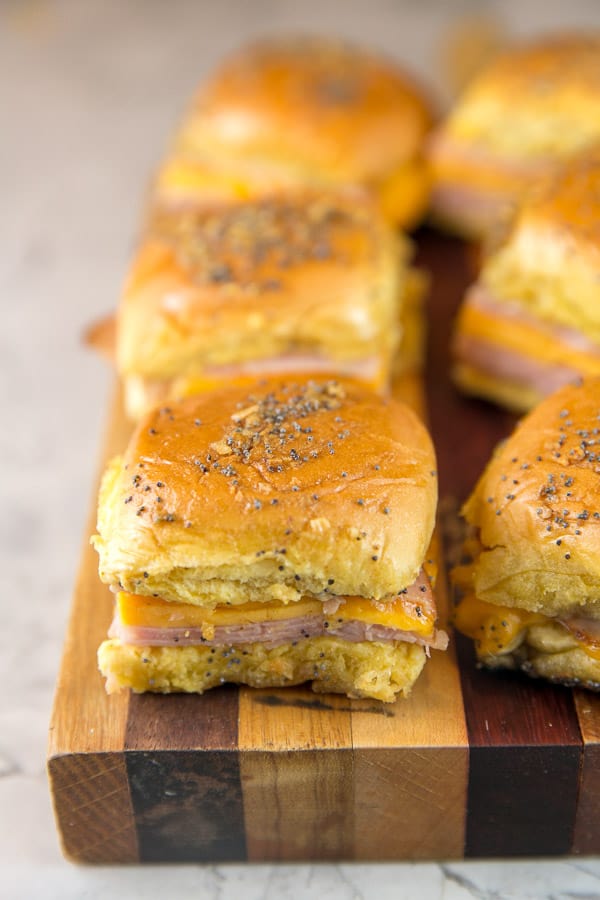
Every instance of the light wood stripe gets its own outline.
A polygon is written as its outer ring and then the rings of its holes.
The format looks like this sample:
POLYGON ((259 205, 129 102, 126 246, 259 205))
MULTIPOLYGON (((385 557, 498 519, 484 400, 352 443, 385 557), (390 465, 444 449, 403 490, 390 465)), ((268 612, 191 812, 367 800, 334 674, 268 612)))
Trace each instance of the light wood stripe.
POLYGON ((334 695, 318 695, 302 688, 256 691, 244 687, 240 691, 240 707, 238 740, 248 856, 250 860, 286 860, 352 858, 351 835, 352 808, 351 701, 334 695))
MULTIPOLYGON (((123 751, 129 701, 127 692, 108 698, 96 662, 96 649, 105 637, 112 616, 113 598, 107 588, 98 581, 97 557, 89 544, 89 537, 95 529, 98 480, 94 488, 91 510, 85 532, 83 550, 63 652, 51 719, 48 752, 48 771, 56 818, 66 855, 78 862, 134 862, 138 859, 137 843, 123 751)), ((106 437, 100 459, 100 472, 104 469, 106 459, 123 448, 129 430, 117 394, 110 407, 106 437)))

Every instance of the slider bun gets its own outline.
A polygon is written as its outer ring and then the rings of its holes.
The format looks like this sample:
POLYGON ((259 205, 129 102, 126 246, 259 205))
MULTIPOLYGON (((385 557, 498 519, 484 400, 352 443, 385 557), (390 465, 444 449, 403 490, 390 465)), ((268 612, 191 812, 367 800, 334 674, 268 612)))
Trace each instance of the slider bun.
POLYGON ((464 508, 464 513, 469 523, 478 528, 482 549, 473 564, 474 591, 480 600, 542 613, 551 616, 580 614, 600 619, 600 378, 593 378, 575 386, 567 386, 545 400, 523 420, 512 435, 497 450, 464 508))
POLYGON ((514 301, 538 318, 576 329, 600 347, 600 304, 598 300, 598 280, 600 269, 600 143, 576 155, 557 169, 553 174, 538 183, 515 217, 501 247, 485 262, 480 281, 498 298, 514 301))
POLYGON ((181 132, 178 144, 181 152, 200 152, 217 158, 234 157, 239 160, 269 159, 275 165, 290 166, 305 178, 322 170, 332 177, 346 181, 379 178, 412 158, 419 152, 432 118, 428 100, 407 74, 390 62, 350 45, 330 40, 297 38, 265 41, 244 47, 223 64, 200 90, 181 132))
POLYGON ((212 653, 207 647, 137 647, 122 644, 117 640, 108 640, 101 645, 98 655, 100 670, 107 679, 107 690, 112 693, 128 686, 137 692, 153 691, 160 693, 180 692, 201 693, 224 682, 233 682, 259 688, 285 687, 310 681, 315 692, 342 693, 354 698, 370 698, 392 703, 398 694, 407 695, 425 664, 425 649, 417 644, 405 643, 348 642, 337 638, 319 637, 269 649, 261 644, 249 644, 238 650, 228 648, 212 653))
POLYGON ((442 129, 444 133, 467 146, 491 152, 501 158, 514 161, 567 156, 600 138, 600 35, 572 35, 549 36, 536 42, 514 47, 495 58, 470 85, 442 129))
POLYGON ((119 374, 158 379, 202 375, 208 367, 267 359, 290 353, 311 353, 341 363, 376 355, 388 370, 399 339, 398 307, 410 249, 387 224, 364 191, 352 190, 329 193, 310 193, 292 198, 242 204, 218 211, 197 210, 155 218, 139 250, 124 291, 118 316, 117 355, 119 374))
POLYGON ((125 591, 211 607, 217 604, 273 600, 292 601, 308 595, 349 595, 379 599, 391 596, 414 581, 422 565, 434 525, 437 491, 434 451, 427 431, 412 411, 395 400, 382 400, 355 380, 264 380, 251 389, 227 389, 186 399, 149 414, 138 426, 123 457, 113 460, 102 482, 95 545, 100 555, 100 579, 125 591))
POLYGON ((431 137, 427 148, 433 181, 432 202, 434 217, 445 225, 469 236, 486 234, 513 211, 514 204, 528 192, 532 179, 551 172, 558 163, 600 140, 600 35, 559 35, 513 48, 494 59, 472 82, 446 120, 431 137))

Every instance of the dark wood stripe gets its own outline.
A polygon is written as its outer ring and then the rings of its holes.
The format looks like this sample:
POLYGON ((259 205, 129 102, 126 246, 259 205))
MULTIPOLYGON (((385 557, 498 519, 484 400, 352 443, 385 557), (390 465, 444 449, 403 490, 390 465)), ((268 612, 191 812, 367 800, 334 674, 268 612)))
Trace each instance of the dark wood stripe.
POLYGON ((526 676, 515 673, 491 672, 476 668, 474 651, 471 642, 457 635, 458 653, 470 748, 470 758, 465 857, 487 857, 568 854, 572 849, 582 756, 582 743, 571 691, 542 681, 532 682, 526 676))
POLYGON ((573 849, 573 853, 588 854, 600 854, 600 694, 582 690, 574 690, 574 696, 576 709, 583 740, 583 760, 573 849))
POLYGON ((516 420, 514 416, 488 403, 461 395, 454 387, 450 379, 451 364, 450 343, 454 319, 468 285, 474 278, 473 267, 468 257, 468 250, 463 242, 430 232, 423 232, 420 236, 417 263, 433 273, 427 311, 428 331, 427 364, 425 369, 427 401, 431 431, 437 451, 440 492, 440 498, 452 498, 459 503, 466 499, 486 464, 495 445, 511 431, 516 420))
POLYGON ((138 838, 140 861, 226 861, 243 860, 247 858, 237 736, 238 722, 238 689, 225 686, 201 696, 173 695, 134 695, 131 700, 125 740, 127 769, 138 838))
MULTIPOLYGON (((572 847, 582 755, 582 744, 571 692, 542 682, 532 683, 523 676, 477 671, 471 643, 458 637, 458 655, 470 748, 466 842, 466 856, 506 856, 568 853, 572 847)), ((498 441, 507 436, 515 425, 515 417, 489 404, 460 396, 450 381, 450 338, 454 318, 468 284, 474 279, 474 267, 464 243, 424 232, 418 260, 435 274, 430 298, 427 394, 431 427, 438 454, 442 511, 449 510, 453 516, 472 490, 498 441)), ((449 545, 454 536, 447 534, 446 557, 452 561, 456 548, 449 545)))

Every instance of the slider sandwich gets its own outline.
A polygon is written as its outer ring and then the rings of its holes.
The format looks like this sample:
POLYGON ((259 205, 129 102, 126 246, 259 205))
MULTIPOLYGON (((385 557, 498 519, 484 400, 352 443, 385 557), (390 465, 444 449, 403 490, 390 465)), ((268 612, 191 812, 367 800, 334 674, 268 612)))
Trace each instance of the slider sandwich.
POLYGON ((99 648, 99 664, 110 693, 125 687, 138 691, 201 693, 226 681, 268 688, 311 682, 314 690, 390 701, 409 692, 432 648, 445 649, 447 636, 436 628, 436 610, 427 568, 427 554, 435 519, 437 489, 434 450, 426 430, 411 409, 394 400, 383 400, 355 380, 312 378, 261 381, 254 386, 189 397, 153 412, 138 426, 124 455, 112 461, 102 481, 95 546, 100 556, 100 577, 116 594, 115 616, 109 638, 99 648))
POLYGON ((432 205, 435 218, 451 229, 467 236, 480 236, 488 233, 515 203, 525 195, 532 180, 553 171, 556 165, 600 139, 600 34, 555 36, 511 49, 493 60, 473 81, 446 120, 432 138, 429 156, 433 176, 432 205))
POLYGON ((371 190, 385 215, 394 223, 403 226, 416 225, 426 210, 430 180, 422 154, 423 141, 433 119, 428 99, 407 74, 391 62, 353 46, 333 40, 290 38, 259 42, 245 47, 224 62, 199 90, 155 183, 154 203, 179 206, 256 199, 275 192, 356 183, 371 190))
POLYGON ((392 229, 362 189, 298 194, 292 197, 250 202, 216 210, 203 209, 162 213, 154 216, 142 241, 127 282, 117 318, 117 367, 124 384, 126 410, 135 419, 154 405, 184 394, 211 389, 227 383, 246 384, 263 375, 310 372, 350 375, 385 393, 394 367, 402 372, 419 365, 421 349, 420 328, 423 276, 408 266, 412 248, 392 229))
POLYGON ((518 411, 529 409, 544 396, 579 376, 600 375, 600 148, 599 144, 573 158, 541 183, 517 213, 503 242, 485 261, 478 281, 470 288, 458 317, 454 340, 454 378, 463 389, 503 404, 518 411))
POLYGON ((474 640, 478 660, 485 667, 515 669, 556 681, 600 690, 600 378, 560 389, 524 418, 512 436, 498 449, 462 511, 474 532, 467 546, 471 561, 454 574, 464 594, 455 612, 455 627, 474 640))

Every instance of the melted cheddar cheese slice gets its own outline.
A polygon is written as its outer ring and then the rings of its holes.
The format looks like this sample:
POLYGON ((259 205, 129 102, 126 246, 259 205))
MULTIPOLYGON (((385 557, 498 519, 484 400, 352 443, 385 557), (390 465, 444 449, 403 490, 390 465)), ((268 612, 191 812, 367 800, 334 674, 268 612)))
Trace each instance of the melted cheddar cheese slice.
MULTIPOLYGON (((211 610, 195 606, 119 592, 117 596, 117 612, 122 624, 127 626, 155 628, 199 628, 241 625, 279 621, 306 616, 325 616, 322 601, 309 598, 285 605, 277 601, 248 603, 229 607, 218 606, 211 610)), ((423 606, 406 604, 400 600, 374 605, 366 599, 358 597, 346 597, 330 618, 340 621, 359 621, 369 624, 376 624, 411 632, 425 638, 433 634, 435 623, 435 611, 423 606)))
MULTIPOLYGON (((158 174, 154 189, 159 203, 188 205, 205 204, 216 201, 233 203, 259 199, 275 192, 288 192, 292 189, 301 190, 311 185, 323 188, 334 188, 340 181, 329 173, 322 173, 312 178, 303 176, 292 170, 288 172, 267 167, 245 171, 230 171, 211 162, 189 157, 174 156, 165 162, 158 174)), ((415 158, 404 163, 385 177, 366 185, 376 196, 384 216, 392 223, 407 227, 417 223, 423 217, 428 201, 431 181, 428 167, 423 159, 415 158)))
POLYGON ((463 334, 488 342, 493 336, 493 343, 523 356, 553 365, 570 366, 585 375, 600 375, 600 354, 571 346, 565 341, 560 339, 560 335, 542 322, 537 323, 511 316, 503 316, 496 312, 481 308, 467 302, 463 306, 458 317, 458 330, 463 334))
MULTIPOLYGON (((177 397, 183 397, 195 395, 214 390, 220 386, 226 381, 228 385, 238 387, 246 387, 255 385, 259 375, 256 371, 246 372, 241 363, 239 372, 231 371, 233 367, 229 367, 221 373, 217 371, 179 377, 175 379, 170 388, 170 396, 177 397)), ((354 374, 349 365, 347 374, 358 379, 376 393, 384 393, 387 387, 389 367, 386 361, 380 358, 376 371, 369 377, 365 377, 360 374, 360 367, 354 374)), ((285 366, 285 371, 294 372, 295 360, 291 355, 287 361, 287 367, 285 357, 274 359, 271 373, 266 360, 263 374, 278 374, 285 366)), ((331 360, 331 372, 343 370, 343 364, 331 360)), ((311 370, 309 365, 306 370, 311 370)))
POLYGON ((476 645, 478 656, 493 656, 508 652, 518 643, 529 625, 544 622, 545 616, 519 609, 494 605, 477 599, 474 594, 467 594, 458 605, 453 616, 453 623, 457 630, 474 640, 476 645))
POLYGON ((393 173, 371 186, 377 195, 382 212, 387 220, 403 227, 409 227, 415 225, 423 217, 428 203, 431 186, 431 178, 428 167, 423 159, 415 158, 398 167, 393 173))
POLYGON ((492 657, 512 652, 525 638, 527 630, 531 625, 561 625, 590 657, 600 660, 600 642, 582 629, 575 619, 572 623, 522 609, 502 606, 484 602, 471 593, 467 593, 456 607, 453 618, 453 624, 457 630, 474 640, 478 657, 492 657))

